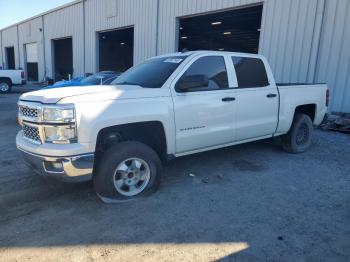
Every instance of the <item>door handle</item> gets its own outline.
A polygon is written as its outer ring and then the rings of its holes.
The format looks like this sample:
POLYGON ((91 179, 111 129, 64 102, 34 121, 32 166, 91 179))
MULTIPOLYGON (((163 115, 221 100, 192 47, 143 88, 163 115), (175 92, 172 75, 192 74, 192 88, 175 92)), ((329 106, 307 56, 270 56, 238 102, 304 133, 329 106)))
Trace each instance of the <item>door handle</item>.
POLYGON ((272 94, 268 94, 267 97, 269 98, 273 98, 277 96, 277 94, 276 94, 270 93, 272 94))
POLYGON ((224 102, 229 102, 237 100, 234 98, 236 97, 224 97, 226 98, 222 98, 223 103, 224 102))

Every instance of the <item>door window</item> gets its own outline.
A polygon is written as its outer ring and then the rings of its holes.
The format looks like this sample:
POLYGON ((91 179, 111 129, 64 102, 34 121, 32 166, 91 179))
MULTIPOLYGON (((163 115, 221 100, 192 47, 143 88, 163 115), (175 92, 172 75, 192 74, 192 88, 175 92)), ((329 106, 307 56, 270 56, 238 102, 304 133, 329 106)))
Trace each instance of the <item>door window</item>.
POLYGON ((224 58, 221 56, 207 56, 198 59, 191 65, 180 79, 179 81, 183 81, 184 79, 188 79, 192 77, 202 76, 208 79, 207 84, 202 86, 193 88, 188 90, 189 92, 200 91, 209 91, 216 90, 225 89, 229 88, 227 72, 224 58))
POLYGON ((262 60, 258 58, 242 57, 232 57, 232 59, 236 72, 238 84, 238 88, 248 88, 261 87, 268 86, 269 84, 265 66, 262 60))

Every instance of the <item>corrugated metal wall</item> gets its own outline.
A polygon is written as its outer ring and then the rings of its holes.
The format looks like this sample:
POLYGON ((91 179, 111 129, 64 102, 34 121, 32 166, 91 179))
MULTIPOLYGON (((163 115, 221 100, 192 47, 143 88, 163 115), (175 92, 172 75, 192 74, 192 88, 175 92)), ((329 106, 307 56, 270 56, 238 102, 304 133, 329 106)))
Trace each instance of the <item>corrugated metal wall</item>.
POLYGON ((46 67, 47 76, 53 77, 52 68, 53 70, 52 40, 62 38, 68 37, 72 37, 73 47, 73 75, 75 76, 84 75, 84 36, 83 13, 83 3, 77 3, 67 7, 48 14, 44 15, 45 45, 45 49, 46 67))
POLYGON ((98 66, 97 63, 97 32, 125 27, 134 26, 134 63, 139 63, 145 59, 155 55, 156 39, 157 11, 157 0, 148 0, 144 1, 136 0, 90 0, 85 2, 85 30, 86 34, 85 38, 86 42, 86 72, 95 72, 98 66))
MULTIPOLYGON (((178 18, 226 9, 239 8, 260 3, 264 4, 259 52, 268 58, 278 82, 328 82, 332 90, 332 97, 331 110, 350 112, 350 49, 347 45, 350 41, 350 0, 192 0, 159 0, 159 7, 158 0, 86 0, 43 15, 45 36, 45 51, 47 76, 52 77, 52 39, 73 36, 73 53, 74 75, 81 75, 85 72, 96 72, 98 64, 97 33, 101 31, 134 26, 134 63, 138 63, 147 58, 155 55, 176 51, 178 30, 177 25, 178 18)), ((10 27, 2 31, 2 50, 7 46, 14 46, 16 67, 23 66, 23 44, 29 41, 42 41, 39 33, 29 37, 25 35, 27 22, 19 25, 19 51, 17 40, 17 26, 10 27)), ((33 28, 38 28, 40 19, 35 18, 30 22, 33 28)), ((43 66, 39 67, 39 75, 43 76, 45 71, 43 66)), ((0 55, 0 59, 4 60, 4 55, 0 55)))
MULTIPOLYGON (((269 60, 274 71, 277 81, 298 82, 307 82, 309 73, 309 65, 315 62, 315 58, 310 51, 313 47, 314 31, 318 4, 319 0, 266 0, 264 3, 259 53, 264 54, 269 60)), ((250 0, 218 0, 214 1, 192 0, 194 1, 182 0, 175 1, 169 0, 161 0, 161 5, 159 22, 159 36, 158 53, 162 54, 175 51, 177 41, 177 18, 190 15, 201 14, 208 12, 229 8, 241 8, 253 4, 259 3, 262 1, 250 0)))
POLYGON ((326 0, 325 10, 322 31, 321 40, 320 42, 315 80, 328 83, 331 90, 331 107, 333 111, 350 112, 350 0, 326 0))
POLYGON ((291 1, 267 0, 265 3, 264 9, 261 40, 260 45, 260 53, 264 55, 268 58, 277 82, 312 82, 313 76, 312 66, 316 61, 312 51, 316 46, 314 41, 317 31, 315 27, 321 25, 315 23, 320 1, 314 0, 295 0, 291 1))
POLYGON ((18 45, 17 30, 17 26, 15 26, 6 29, 2 31, 2 51, 4 54, 2 58, 3 58, 3 62, 5 66, 5 68, 7 67, 6 62, 4 50, 5 47, 9 47, 13 46, 14 47, 15 57, 15 67, 18 68, 19 68, 20 64, 18 52, 18 45))
POLYGON ((42 27, 43 29, 42 21, 42 17, 37 18, 18 25, 18 29, 19 33, 18 35, 19 39, 19 54, 21 58, 20 61, 20 66, 25 69, 25 44, 32 43, 37 43, 38 53, 38 79, 43 80, 45 76, 44 74, 45 70, 43 41, 43 36, 42 27))

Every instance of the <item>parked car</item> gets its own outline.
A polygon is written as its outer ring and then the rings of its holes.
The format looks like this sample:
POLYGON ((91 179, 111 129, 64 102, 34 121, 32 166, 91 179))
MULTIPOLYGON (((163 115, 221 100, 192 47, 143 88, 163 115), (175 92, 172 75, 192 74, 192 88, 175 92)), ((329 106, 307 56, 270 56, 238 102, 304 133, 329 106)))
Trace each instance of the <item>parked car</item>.
POLYGON ((118 77, 121 73, 120 72, 108 71, 103 71, 98 73, 91 75, 87 77, 80 77, 74 78, 70 80, 65 80, 57 82, 53 85, 42 88, 44 89, 48 89, 65 87, 74 86, 81 86, 98 85, 107 84, 118 77))
POLYGON ((0 73, 0 93, 7 93, 11 92, 12 88, 12 86, 17 85, 22 85, 26 83, 25 79, 24 72, 23 70, 2 70, 1 68, 0 73))
POLYGON ((121 74, 112 76, 109 78, 103 81, 103 85, 110 85, 114 80, 118 78, 121 74))
POLYGON ((155 191, 160 182, 162 161, 186 155, 258 140, 280 136, 285 150, 291 153, 301 153, 309 149, 312 139, 313 128, 321 123, 327 111, 329 92, 326 84, 276 84, 268 62, 262 55, 207 51, 198 51, 172 54, 153 58, 132 68, 115 80, 110 86, 69 87, 58 90, 44 90, 23 94, 19 101, 19 122, 23 126, 16 139, 17 147, 23 154, 24 159, 37 173, 69 181, 78 181, 93 180, 95 190, 103 201, 111 202, 133 198, 155 191))

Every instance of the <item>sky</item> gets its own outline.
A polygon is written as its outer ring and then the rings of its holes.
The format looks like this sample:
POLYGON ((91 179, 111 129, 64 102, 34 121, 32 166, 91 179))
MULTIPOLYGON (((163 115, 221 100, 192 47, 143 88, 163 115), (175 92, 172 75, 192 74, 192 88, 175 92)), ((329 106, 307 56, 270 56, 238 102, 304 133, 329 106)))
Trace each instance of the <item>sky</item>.
POLYGON ((0 29, 14 24, 31 17, 59 6, 73 1, 71 0, 0 0, 0 29))

